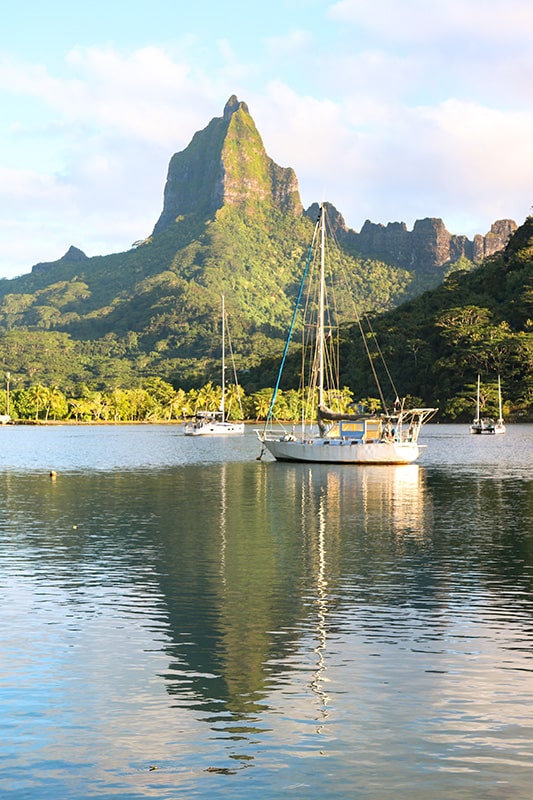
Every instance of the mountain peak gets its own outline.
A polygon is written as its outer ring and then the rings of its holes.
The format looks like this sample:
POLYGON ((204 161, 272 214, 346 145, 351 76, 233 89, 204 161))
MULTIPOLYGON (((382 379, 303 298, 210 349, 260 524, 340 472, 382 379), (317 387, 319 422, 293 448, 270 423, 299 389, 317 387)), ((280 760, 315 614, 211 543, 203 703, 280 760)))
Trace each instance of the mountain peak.
POLYGON ((225 205, 252 208, 262 204, 301 216, 302 209, 297 180, 293 169, 280 167, 267 155, 261 138, 245 102, 239 101, 236 95, 231 95, 224 108, 222 117, 212 119, 208 126, 195 134, 186 149, 173 155, 170 161, 164 193, 164 208, 153 232, 157 235, 174 224, 178 218, 192 214, 213 218, 218 210, 225 205))
POLYGON ((58 260, 54 262, 41 262, 32 266, 32 273, 42 273, 50 267, 59 263, 76 263, 88 260, 88 256, 80 249, 72 245, 71 245, 66 253, 58 260))
POLYGON ((236 95, 232 95, 227 102, 224 108, 223 117, 224 121, 228 121, 233 113, 241 108, 246 114, 249 114, 249 110, 247 105, 244 101, 239 101, 236 95))

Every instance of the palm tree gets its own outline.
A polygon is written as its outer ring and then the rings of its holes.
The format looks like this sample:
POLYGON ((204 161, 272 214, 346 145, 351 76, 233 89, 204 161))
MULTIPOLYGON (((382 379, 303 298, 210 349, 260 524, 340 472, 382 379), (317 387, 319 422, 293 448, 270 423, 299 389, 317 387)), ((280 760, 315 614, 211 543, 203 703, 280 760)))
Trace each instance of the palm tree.
POLYGON ((222 395, 222 391, 221 387, 213 386, 213 383, 210 381, 199 390, 196 400, 196 410, 215 411, 220 410, 222 395))
POLYGON ((235 384, 229 384, 225 390, 225 405, 226 417, 229 419, 243 419, 242 395, 242 391, 239 385, 235 384))
POLYGON ((193 408, 186 392, 182 389, 178 389, 168 400, 164 406, 166 419, 176 419, 192 415, 193 411, 192 410, 193 408))
POLYGON ((70 408, 69 415, 71 418, 73 415, 77 423, 79 419, 86 420, 91 419, 92 413, 91 401, 84 397, 80 398, 69 398, 68 402, 69 410, 70 408))
POLYGON ((109 407, 113 414, 114 421, 131 419, 131 405, 129 396, 127 392, 119 388, 115 388, 112 392, 109 399, 109 407))
POLYGON ((286 412, 288 421, 293 421, 295 422, 300 420, 302 411, 302 405, 301 390, 290 389, 284 394, 286 412))
POLYGON ((150 394, 144 389, 132 389, 128 391, 131 409, 131 418, 135 420, 145 420, 151 417, 154 410, 154 402, 150 394))
POLYGON ((58 385, 53 385, 48 390, 48 395, 45 420, 46 418, 47 421, 50 414, 53 419, 64 418, 68 412, 68 405, 65 396, 58 385))
POLYGON ((29 396, 35 408, 35 420, 38 421, 39 417, 39 413, 41 409, 46 409, 49 395, 49 389, 39 384, 36 385, 29 388, 29 396))
POLYGON ((85 398, 84 397, 87 407, 92 419, 97 420, 101 419, 105 411, 105 401, 101 392, 96 391, 94 392, 89 392, 85 398))
POLYGON ((273 391, 271 388, 265 388, 253 393, 250 398, 254 415, 256 420, 257 421, 266 419, 270 407, 273 391))

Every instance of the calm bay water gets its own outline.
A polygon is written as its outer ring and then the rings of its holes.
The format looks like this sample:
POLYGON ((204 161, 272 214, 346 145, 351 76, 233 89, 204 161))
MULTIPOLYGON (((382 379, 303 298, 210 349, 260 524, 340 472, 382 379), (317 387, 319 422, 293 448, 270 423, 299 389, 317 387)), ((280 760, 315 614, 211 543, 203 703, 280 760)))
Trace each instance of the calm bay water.
POLYGON ((0 428, 0 790, 2 797, 47 799, 126 798, 369 798, 373 800, 530 799, 533 769, 533 426, 509 426, 506 436, 470 437, 467 426, 428 426, 424 439, 428 446, 419 464, 406 467, 327 467, 258 462, 259 446, 252 431, 234 439, 192 439, 170 426, 78 427, 17 427, 0 428))

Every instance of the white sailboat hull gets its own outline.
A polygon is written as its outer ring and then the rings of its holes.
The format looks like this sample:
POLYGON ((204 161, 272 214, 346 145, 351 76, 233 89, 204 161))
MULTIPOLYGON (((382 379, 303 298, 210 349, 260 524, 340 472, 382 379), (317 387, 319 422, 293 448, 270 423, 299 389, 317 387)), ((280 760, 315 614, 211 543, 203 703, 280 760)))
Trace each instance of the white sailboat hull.
POLYGON ((260 436, 261 441, 275 459, 281 461, 293 461, 323 463, 364 464, 394 464, 399 465, 412 463, 420 456, 421 446, 414 442, 389 442, 355 443, 338 440, 331 440, 318 438, 309 440, 276 438, 270 438, 266 436, 260 436))
POLYGON ((184 434, 193 436, 210 435, 232 435, 244 433, 244 423, 221 422, 223 421, 205 422, 197 422, 187 423, 184 427, 184 434))
POLYGON ((470 433, 478 435, 486 435, 484 434, 492 435, 497 432, 495 428, 494 422, 490 419, 485 419, 481 420, 475 420, 470 427, 470 433))
MULTIPOLYGON (((267 451, 278 461, 304 462, 328 464, 363 464, 402 465, 411 464, 419 457, 421 448, 417 443, 422 424, 436 413, 435 408, 404 408, 393 386, 396 396, 393 413, 389 413, 382 392, 379 388, 384 413, 366 412, 363 404, 350 404, 354 409, 353 413, 342 408, 347 402, 338 402, 343 395, 339 385, 326 386, 327 380, 338 376, 337 354, 331 350, 333 335, 325 332, 326 317, 325 264, 325 207, 322 203, 306 265, 305 279, 313 251, 320 255, 318 275, 318 292, 308 305, 312 308, 316 301, 316 321, 306 320, 306 328, 315 331, 314 341, 303 347, 311 357, 301 381, 307 388, 306 398, 314 400, 310 406, 302 407, 301 418, 318 425, 318 435, 306 435, 306 426, 309 432, 314 429, 303 423, 299 434, 274 432, 271 427, 281 372, 296 319, 297 303, 280 370, 263 431, 257 431, 258 437, 267 451)), ((298 299, 300 303, 303 286, 302 282, 298 299)))
POLYGON ((222 343, 221 364, 221 403, 218 411, 202 410, 197 410, 193 419, 184 423, 183 428, 184 435, 191 436, 214 436, 240 435, 244 434, 244 422, 239 422, 227 421, 225 413, 225 344, 226 322, 225 306, 224 295, 222 295, 222 311, 221 334, 222 343))

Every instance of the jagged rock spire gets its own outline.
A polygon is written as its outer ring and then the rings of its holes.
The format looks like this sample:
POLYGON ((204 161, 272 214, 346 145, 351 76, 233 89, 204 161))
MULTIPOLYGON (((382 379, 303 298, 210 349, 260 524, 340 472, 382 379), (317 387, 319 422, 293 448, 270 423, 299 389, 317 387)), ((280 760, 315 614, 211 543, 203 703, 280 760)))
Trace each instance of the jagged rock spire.
POLYGON ((224 121, 228 121, 232 114, 236 111, 241 108, 247 114, 249 114, 249 110, 247 105, 244 101, 239 101, 236 95, 232 95, 227 102, 224 109, 223 116, 224 121))
POLYGON ((191 214, 212 218, 218 209, 227 204, 243 207, 252 204, 267 204, 298 215, 303 214, 296 175, 291 168, 282 168, 269 158, 246 103, 238 100, 237 95, 232 95, 225 105, 222 117, 212 119, 206 128, 196 133, 186 149, 174 155, 170 162, 164 194, 164 205, 162 213, 154 229, 154 234, 158 234, 175 223, 177 218, 191 214))

